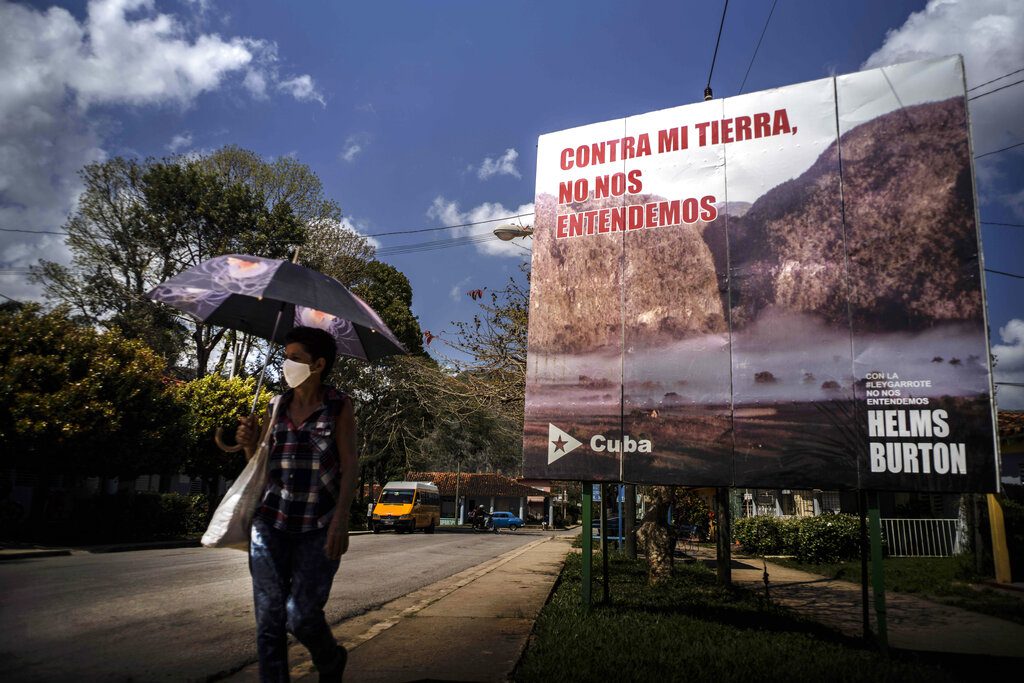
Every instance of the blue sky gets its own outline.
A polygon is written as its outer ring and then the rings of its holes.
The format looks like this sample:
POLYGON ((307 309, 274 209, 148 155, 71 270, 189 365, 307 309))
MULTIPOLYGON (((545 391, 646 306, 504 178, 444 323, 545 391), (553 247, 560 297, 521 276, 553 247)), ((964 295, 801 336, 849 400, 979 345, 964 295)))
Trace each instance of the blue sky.
MULTIPOLYGON (((707 78, 722 10, 719 2, 382 2, 368 3, 200 0, 103 0, 14 4, 0 2, 0 228, 58 230, 78 191, 74 170, 95 159, 119 155, 160 156, 175 152, 203 152, 234 143, 268 157, 292 154, 320 174, 329 195, 340 203, 351 226, 366 234, 432 227, 510 215, 532 209, 537 136, 546 132, 699 101, 707 78)), ((858 0, 842 2, 779 0, 743 89, 749 92, 924 56, 963 52, 970 87, 1024 66, 1024 4, 1012 0, 934 1, 858 0)), ((414 308, 423 328, 438 333, 475 312, 466 290, 501 286, 527 254, 522 248, 489 241, 480 244, 382 257, 406 273, 414 287, 414 308)), ((711 86, 719 97, 738 93, 773 0, 731 0, 711 86)), ((1024 382, 1024 280, 988 275, 991 331, 1002 381, 1024 382)), ((981 159, 977 169, 982 221, 1024 224, 1024 146, 981 159)), ((1024 141, 1024 84, 971 102, 975 150, 979 154, 1024 141)), ((34 296, 21 269, 40 258, 68 258, 60 237, 0 232, 0 292, 13 298, 34 296)), ((987 225, 982 227, 987 268, 1023 273, 1024 228, 987 225)), ((382 249, 467 234, 488 234, 494 223, 459 230, 377 238, 382 249)), ((1024 391, 1000 390, 1004 407, 1024 408, 1024 391)), ((1022 72, 971 94, 1021 80, 1022 72)))

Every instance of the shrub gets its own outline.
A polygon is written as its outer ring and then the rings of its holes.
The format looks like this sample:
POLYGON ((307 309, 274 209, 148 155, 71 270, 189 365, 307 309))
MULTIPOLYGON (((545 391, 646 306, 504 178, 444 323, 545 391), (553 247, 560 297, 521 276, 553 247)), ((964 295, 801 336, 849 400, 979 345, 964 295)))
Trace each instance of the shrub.
POLYGON ((859 521, 856 516, 843 514, 828 514, 819 516, 799 519, 798 544, 794 552, 801 561, 813 563, 828 563, 855 558, 859 553, 859 521))
POLYGON ((858 556, 859 548, 859 520, 854 515, 831 515, 797 518, 783 518, 765 515, 737 519, 734 524, 734 537, 747 552, 762 555, 784 554, 797 556, 801 561, 816 563, 833 562, 858 556))
POLYGON ((783 547, 782 519, 774 516, 764 515, 746 517, 735 520, 733 533, 734 537, 743 547, 748 552, 763 555, 779 554, 783 547))

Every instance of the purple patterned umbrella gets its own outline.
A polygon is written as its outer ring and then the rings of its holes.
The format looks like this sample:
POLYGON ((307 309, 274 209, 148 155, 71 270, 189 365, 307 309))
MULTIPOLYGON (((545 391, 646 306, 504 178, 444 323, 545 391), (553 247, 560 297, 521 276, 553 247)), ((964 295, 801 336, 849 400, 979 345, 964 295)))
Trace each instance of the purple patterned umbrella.
POLYGON ((215 257, 177 275, 152 289, 147 295, 150 299, 168 304, 208 324, 234 329, 279 343, 294 326, 309 326, 324 329, 335 338, 339 354, 365 360, 373 360, 389 355, 409 353, 372 308, 335 279, 289 261, 231 254, 215 257))

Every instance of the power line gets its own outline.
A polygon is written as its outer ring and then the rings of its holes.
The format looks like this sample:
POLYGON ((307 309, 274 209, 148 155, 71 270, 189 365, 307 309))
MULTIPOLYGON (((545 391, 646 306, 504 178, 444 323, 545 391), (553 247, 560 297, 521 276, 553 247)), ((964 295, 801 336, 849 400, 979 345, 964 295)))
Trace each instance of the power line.
POLYGON ((728 5, 728 0, 725 0, 721 20, 710 69, 707 84, 705 91, 705 99, 711 99, 711 82, 720 42, 721 37, 723 32, 724 22, 726 16, 728 5))
POLYGON ((1024 83, 1024 79, 1014 82, 974 96, 968 98, 969 101, 974 100, 1017 85, 1024 83))
POLYGON ((1007 77, 1024 71, 1024 67, 1004 74, 993 79, 969 88, 966 92, 971 92, 985 86, 1007 77))
POLYGON ((56 231, 24 229, 4 228, 0 228, 0 231, 6 232, 38 234, 68 235, 70 233, 56 231))
POLYGON ((459 224, 428 228, 414 229, 373 233, 364 236, 373 237, 406 234, 410 234, 453 229, 509 220, 517 219, 528 216, 534 215, 533 211, 514 215, 459 224))
POLYGON ((1003 382, 995 381, 994 384, 1001 386, 1024 387, 1024 383, 1010 382, 1003 382))
POLYGON ((979 159, 987 156, 995 154, 1024 145, 1024 142, 1020 142, 1015 144, 999 149, 982 154, 974 157, 975 159, 979 159))
POLYGON ((778 0, 773 0, 771 8, 748 66, 742 82, 737 94, 742 94, 745 84, 757 55, 761 44, 771 19, 778 0))
MULTIPOLYGON (((491 223, 518 219, 534 215, 533 211, 513 215, 457 224, 426 228, 391 231, 376 233, 363 234, 364 237, 375 237, 395 235, 411 234, 449 230, 491 223)), ((67 232, 28 229, 0 228, 1 232, 11 232, 37 234, 69 235, 67 232)))
POLYGON ((993 269, 985 268, 985 272, 1006 276, 1019 279, 1024 279, 1024 275, 1017 274, 993 269))
POLYGON ((981 221, 981 225, 988 225, 1010 227, 1015 227, 1024 228, 1024 224, 999 222, 981 221))

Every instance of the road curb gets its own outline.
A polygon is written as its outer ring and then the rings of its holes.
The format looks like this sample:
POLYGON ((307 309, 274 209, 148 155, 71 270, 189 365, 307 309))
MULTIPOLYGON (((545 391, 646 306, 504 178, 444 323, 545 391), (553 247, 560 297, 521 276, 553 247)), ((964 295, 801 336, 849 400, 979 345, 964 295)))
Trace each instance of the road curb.
POLYGON ((0 552, 0 562, 38 558, 44 558, 64 556, 69 556, 72 554, 71 550, 63 549, 59 550, 35 550, 0 552))

